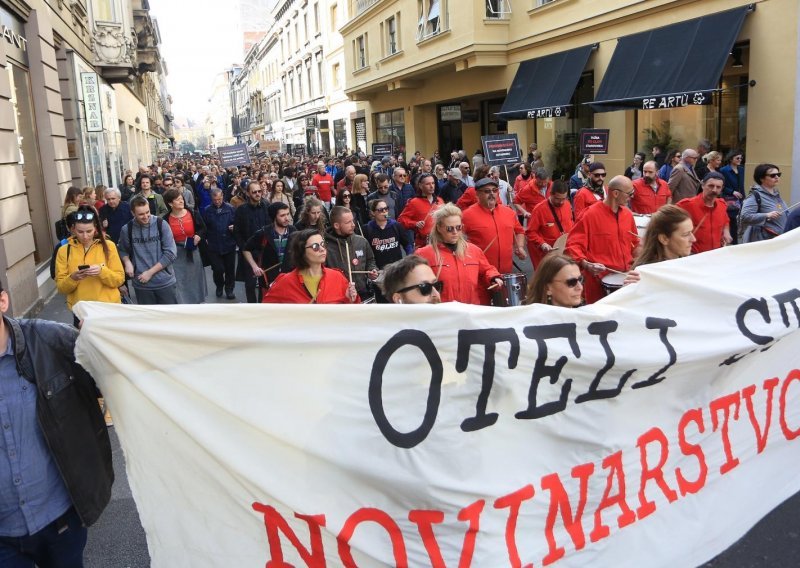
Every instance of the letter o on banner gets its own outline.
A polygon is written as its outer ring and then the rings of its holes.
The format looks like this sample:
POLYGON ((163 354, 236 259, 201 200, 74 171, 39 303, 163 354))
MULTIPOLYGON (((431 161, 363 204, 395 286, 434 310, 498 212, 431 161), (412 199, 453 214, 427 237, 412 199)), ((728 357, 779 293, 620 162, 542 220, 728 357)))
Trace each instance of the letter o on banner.
POLYGON ((427 334, 418 330, 402 330, 393 336, 378 352, 375 358, 370 378, 369 391, 369 404, 375 421, 384 437, 395 446, 407 449, 414 447, 425 439, 430 432, 436 420, 441 396, 441 388, 443 377, 443 367, 441 359, 433 343, 427 334), (405 433, 396 430, 389 422, 383 405, 382 392, 383 375, 390 359, 398 349, 407 345, 414 346, 420 349, 425 356, 431 369, 431 376, 424 418, 419 427, 412 431, 405 433))

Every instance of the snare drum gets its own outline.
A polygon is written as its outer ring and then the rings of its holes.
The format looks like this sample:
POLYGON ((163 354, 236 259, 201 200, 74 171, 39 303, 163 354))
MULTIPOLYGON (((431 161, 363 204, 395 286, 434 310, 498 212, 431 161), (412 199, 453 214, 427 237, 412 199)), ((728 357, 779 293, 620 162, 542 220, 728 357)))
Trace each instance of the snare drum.
POLYGON ((503 286, 494 292, 493 296, 492 305, 500 307, 511 307, 523 305, 525 298, 527 287, 527 279, 525 274, 518 273, 502 274, 503 286))
POLYGON ((641 240, 645 237, 646 231, 651 219, 651 214, 638 214, 634 213, 633 215, 635 224, 637 228, 637 232, 641 240))
POLYGON ((602 277, 601 281, 602 287, 606 296, 620 289, 623 285, 626 275, 627 274, 609 273, 602 277))

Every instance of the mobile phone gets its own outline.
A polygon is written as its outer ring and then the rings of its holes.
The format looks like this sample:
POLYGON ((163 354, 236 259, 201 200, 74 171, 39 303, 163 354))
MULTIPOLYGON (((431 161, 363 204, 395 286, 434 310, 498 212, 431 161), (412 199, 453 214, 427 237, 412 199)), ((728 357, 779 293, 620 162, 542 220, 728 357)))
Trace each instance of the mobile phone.
POLYGON ((78 268, 78 270, 85 270, 89 268, 91 266, 87 265, 79 265, 78 268))

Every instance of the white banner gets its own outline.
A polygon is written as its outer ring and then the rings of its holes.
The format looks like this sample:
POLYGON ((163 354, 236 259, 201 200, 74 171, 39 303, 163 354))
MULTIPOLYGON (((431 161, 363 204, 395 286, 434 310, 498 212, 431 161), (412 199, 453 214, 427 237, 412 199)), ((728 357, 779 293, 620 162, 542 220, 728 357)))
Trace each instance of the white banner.
POLYGON ((775 506, 800 489, 800 355, 799 328, 800 235, 800 231, 771 241, 728 248, 642 268, 642 281, 588 307, 572 310, 543 306, 498 309, 454 304, 431 306, 218 305, 157 307, 80 303, 76 310, 85 321, 77 347, 79 361, 93 373, 110 404, 154 567, 407 566, 696 566, 726 549, 775 506))

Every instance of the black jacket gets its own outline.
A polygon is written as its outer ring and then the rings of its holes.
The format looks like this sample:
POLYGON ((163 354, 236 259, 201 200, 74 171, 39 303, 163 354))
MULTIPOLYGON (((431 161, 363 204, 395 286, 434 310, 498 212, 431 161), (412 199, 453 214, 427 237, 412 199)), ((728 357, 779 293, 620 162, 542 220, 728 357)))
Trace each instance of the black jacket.
POLYGON ((270 225, 259 230, 249 239, 245 246, 244 250, 249 251, 258 265, 267 272, 267 282, 273 282, 281 272, 290 272, 294 267, 288 253, 288 243, 292 234, 296 232, 295 227, 290 225, 287 229, 287 250, 282 261, 279 258, 278 252, 270 236, 273 225, 270 225))
POLYGON ((97 393, 93 379, 74 359, 74 347, 78 332, 70 326, 43 320, 19 320, 3 317, 11 338, 18 373, 37 387, 37 419, 44 437, 64 481, 74 506, 84 525, 89 526, 97 520, 109 501, 114 477, 110 442, 106 425, 97 401, 97 393))

